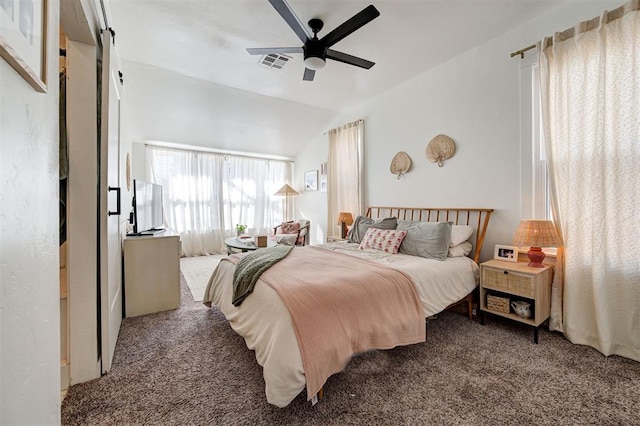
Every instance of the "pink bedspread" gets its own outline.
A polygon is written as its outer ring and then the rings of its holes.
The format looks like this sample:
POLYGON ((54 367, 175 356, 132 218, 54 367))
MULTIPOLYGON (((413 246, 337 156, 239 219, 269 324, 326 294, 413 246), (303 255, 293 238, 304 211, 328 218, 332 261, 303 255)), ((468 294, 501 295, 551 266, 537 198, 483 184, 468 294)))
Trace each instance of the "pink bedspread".
POLYGON ((276 291, 290 312, 304 367, 308 400, 314 396, 332 374, 342 371, 354 354, 373 349, 387 349, 397 346, 424 342, 426 338, 426 329, 423 311, 418 295, 411 280, 405 273, 365 260, 312 247, 294 248, 287 257, 262 274, 261 279, 276 291))

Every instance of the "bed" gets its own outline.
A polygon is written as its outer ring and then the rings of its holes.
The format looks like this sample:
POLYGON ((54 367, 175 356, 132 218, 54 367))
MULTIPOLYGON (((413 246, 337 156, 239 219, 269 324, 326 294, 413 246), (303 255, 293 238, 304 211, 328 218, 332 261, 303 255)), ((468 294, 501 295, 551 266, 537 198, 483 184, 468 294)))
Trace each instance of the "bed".
POLYGON ((380 223, 394 217, 405 226, 431 227, 449 223, 450 229, 465 229, 466 244, 451 246, 445 260, 436 260, 404 253, 391 254, 379 249, 369 248, 362 250, 359 243, 338 242, 297 248, 261 275, 251 293, 238 307, 233 304, 233 276, 242 255, 233 255, 223 259, 213 273, 206 288, 203 303, 216 306, 225 316, 234 330, 245 339, 248 348, 255 351, 257 361, 263 368, 267 402, 283 408, 306 388, 308 401, 322 394, 322 387, 329 376, 342 370, 352 355, 369 349, 386 349, 396 346, 423 342, 426 337, 425 319, 457 304, 465 303, 470 318, 472 294, 478 283, 478 261, 493 209, 369 207, 364 217, 357 220, 380 223), (463 245, 471 249, 461 254, 451 250, 463 245), (330 293, 328 297, 319 295, 322 291, 330 293), (343 310, 336 313, 324 309, 343 310), (302 296, 312 299, 300 301, 302 296))

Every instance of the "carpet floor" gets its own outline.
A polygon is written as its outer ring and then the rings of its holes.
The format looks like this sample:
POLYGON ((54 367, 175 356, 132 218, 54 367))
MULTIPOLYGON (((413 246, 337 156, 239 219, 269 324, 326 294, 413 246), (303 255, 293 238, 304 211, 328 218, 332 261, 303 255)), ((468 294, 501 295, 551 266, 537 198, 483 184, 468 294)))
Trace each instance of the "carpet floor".
POLYGON ((485 326, 449 311, 428 322, 427 343, 381 351, 373 351, 354 357, 343 372, 332 376, 325 385, 325 398, 314 407, 309 404, 303 391, 287 408, 277 408, 266 403, 261 368, 250 351, 216 308, 210 309, 194 301, 183 278, 181 307, 176 310, 125 319, 122 325, 111 372, 96 380, 72 386, 62 405, 62 423, 69 425, 113 425, 117 424, 172 425, 198 424, 227 425, 337 425, 357 424, 378 425, 526 425, 586 425, 640 425, 640 363, 617 356, 605 357, 592 348, 570 344, 562 335, 541 329, 539 345, 532 343, 532 329, 516 323, 489 317, 485 326))

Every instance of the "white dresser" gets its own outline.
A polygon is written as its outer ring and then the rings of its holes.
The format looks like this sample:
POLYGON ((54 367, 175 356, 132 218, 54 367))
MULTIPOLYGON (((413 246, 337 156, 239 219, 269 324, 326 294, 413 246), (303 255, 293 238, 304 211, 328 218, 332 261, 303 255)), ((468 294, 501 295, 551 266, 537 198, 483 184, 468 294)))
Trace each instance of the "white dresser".
POLYGON ((148 314, 177 308, 180 302, 180 237, 167 231, 162 233, 148 236, 127 236, 124 240, 124 262, 125 316, 130 317, 148 314))

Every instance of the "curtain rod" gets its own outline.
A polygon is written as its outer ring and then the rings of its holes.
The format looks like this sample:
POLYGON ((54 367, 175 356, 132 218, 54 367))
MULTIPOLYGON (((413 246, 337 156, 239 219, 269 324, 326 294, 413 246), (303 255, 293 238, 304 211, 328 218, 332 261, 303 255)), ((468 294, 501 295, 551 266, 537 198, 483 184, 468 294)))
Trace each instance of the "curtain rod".
POLYGON ((334 130, 346 127, 350 125, 356 124, 360 122, 361 121, 365 121, 362 119, 358 119, 352 122, 348 123, 347 123, 341 126, 336 127, 332 129, 326 131, 322 133, 322 135, 326 135, 332 130, 334 130))
POLYGON ((513 57, 519 54, 522 60, 524 58, 524 54, 525 52, 530 50, 536 48, 536 44, 533 44, 524 48, 511 53, 509 57, 513 57))
MULTIPOLYGON (((598 16, 586 21, 582 21, 577 25, 556 34, 558 40, 563 41, 571 38, 578 34, 596 29, 600 24, 601 20, 606 19, 605 23, 611 22, 622 17, 627 13, 640 10, 640 0, 630 0, 613 10, 606 11, 606 16, 598 16)), ((514 52, 509 56, 513 57, 519 54, 524 59, 524 52, 537 47, 536 43, 514 52)), ((546 38, 542 47, 545 48, 552 44, 554 39, 546 38)))
POLYGON ((295 162, 293 159, 287 157, 281 156, 261 154, 256 154, 233 151, 227 151, 218 149, 199 146, 158 141, 148 141, 144 143, 145 147, 149 146, 170 149, 186 151, 205 152, 215 153, 225 155, 230 155, 240 157, 268 160, 273 160, 295 162))

